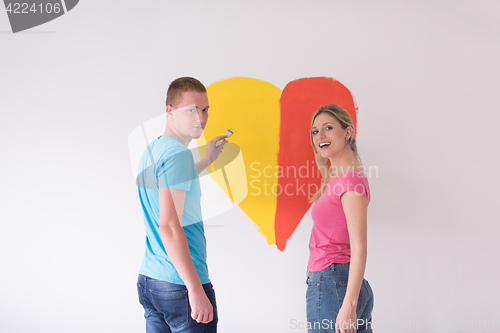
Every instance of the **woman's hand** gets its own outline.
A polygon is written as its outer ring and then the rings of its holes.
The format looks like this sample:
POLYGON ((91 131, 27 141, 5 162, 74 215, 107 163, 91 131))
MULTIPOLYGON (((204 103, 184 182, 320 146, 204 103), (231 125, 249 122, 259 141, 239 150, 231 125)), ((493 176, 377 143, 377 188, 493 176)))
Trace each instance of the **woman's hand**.
POLYGON ((345 299, 336 319, 336 323, 335 326, 336 328, 335 333, 356 333, 357 329, 357 322, 356 307, 351 304, 347 304, 345 299))

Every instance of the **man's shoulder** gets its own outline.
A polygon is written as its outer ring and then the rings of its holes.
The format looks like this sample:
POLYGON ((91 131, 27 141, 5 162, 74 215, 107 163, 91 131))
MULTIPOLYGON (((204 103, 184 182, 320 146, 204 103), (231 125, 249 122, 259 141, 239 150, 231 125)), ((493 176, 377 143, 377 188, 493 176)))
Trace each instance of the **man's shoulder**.
POLYGON ((192 154, 190 150, 185 146, 177 139, 168 137, 162 137, 159 141, 155 143, 154 151, 153 155, 155 160, 156 165, 160 165, 164 167, 171 167, 175 166, 185 168, 186 170, 190 170, 190 166, 194 166, 194 159, 192 154))
POLYGON ((160 164, 164 164, 169 161, 181 160, 185 162, 193 160, 190 150, 177 140, 178 139, 167 137, 160 137, 156 138, 148 144, 143 153, 140 160, 140 164, 144 167, 152 164, 156 165, 160 164))
POLYGON ((158 157, 163 158, 175 157, 179 153, 181 157, 185 154, 190 153, 190 150, 177 140, 177 139, 169 137, 162 137, 159 139, 155 139, 150 145, 151 152, 158 157))

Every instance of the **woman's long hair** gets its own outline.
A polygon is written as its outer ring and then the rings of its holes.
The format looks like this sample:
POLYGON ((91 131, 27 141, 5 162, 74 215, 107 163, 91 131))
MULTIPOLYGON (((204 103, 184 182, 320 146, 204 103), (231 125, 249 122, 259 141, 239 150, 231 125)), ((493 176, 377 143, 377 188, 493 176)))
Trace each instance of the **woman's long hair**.
MULTIPOLYGON (((357 150, 356 141, 354 137, 355 131, 354 124, 349 114, 341 107, 335 104, 330 104, 325 106, 321 106, 315 113, 312 118, 311 123, 311 127, 312 129, 315 120, 318 115, 322 113, 327 113, 331 115, 336 118, 341 125, 343 129, 350 127, 352 127, 352 131, 351 135, 349 139, 349 144, 350 148, 354 154, 355 158, 361 163, 361 160, 358 154, 357 150)), ((320 188, 316 193, 310 200, 309 202, 313 202, 319 198, 324 191, 329 181, 331 174, 330 167, 326 176, 323 180, 322 184, 320 188)), ((317 151, 313 141, 313 135, 311 130, 310 135, 311 144, 315 153, 317 153, 317 151)))

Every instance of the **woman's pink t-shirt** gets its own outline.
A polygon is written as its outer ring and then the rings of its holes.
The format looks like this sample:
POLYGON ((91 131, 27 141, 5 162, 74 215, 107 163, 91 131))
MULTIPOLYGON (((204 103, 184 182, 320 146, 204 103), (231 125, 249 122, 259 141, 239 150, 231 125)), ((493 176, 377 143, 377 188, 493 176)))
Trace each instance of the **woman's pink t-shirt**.
POLYGON ((342 194, 348 191, 355 191, 366 196, 368 205, 370 198, 370 192, 367 178, 363 173, 357 170, 351 170, 342 175, 331 177, 323 193, 313 204, 312 211, 313 227, 309 245, 310 253, 308 267, 308 271, 319 271, 325 269, 333 263, 346 263, 350 262, 350 243, 346 219, 340 198, 342 194))

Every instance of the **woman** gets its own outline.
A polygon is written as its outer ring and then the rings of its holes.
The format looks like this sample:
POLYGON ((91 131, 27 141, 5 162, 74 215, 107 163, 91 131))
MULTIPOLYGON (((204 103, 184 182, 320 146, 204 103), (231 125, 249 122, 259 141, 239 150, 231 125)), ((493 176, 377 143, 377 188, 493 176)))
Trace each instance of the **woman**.
POLYGON ((312 118, 310 139, 316 156, 316 162, 324 179, 320 189, 310 201, 315 203, 312 208, 313 227, 309 246, 310 254, 307 271, 307 289, 306 300, 308 332, 339 332, 343 333, 364 332, 372 332, 371 321, 371 314, 373 306, 373 293, 367 281, 363 278, 364 274, 367 254, 367 208, 370 198, 368 183, 357 153, 356 142, 353 136, 355 132, 352 120, 348 113, 336 104, 319 107, 312 118))

